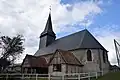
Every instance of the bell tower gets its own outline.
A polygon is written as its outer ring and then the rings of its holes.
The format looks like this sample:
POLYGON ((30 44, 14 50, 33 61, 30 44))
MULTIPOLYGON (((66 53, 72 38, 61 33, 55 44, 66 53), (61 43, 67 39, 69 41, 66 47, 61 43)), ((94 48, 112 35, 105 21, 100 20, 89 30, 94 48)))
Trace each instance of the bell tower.
POLYGON ((52 25, 51 17, 51 13, 50 12, 48 18, 44 31, 41 33, 40 38, 39 49, 46 47, 51 44, 51 43, 55 41, 56 35, 53 30, 52 25))

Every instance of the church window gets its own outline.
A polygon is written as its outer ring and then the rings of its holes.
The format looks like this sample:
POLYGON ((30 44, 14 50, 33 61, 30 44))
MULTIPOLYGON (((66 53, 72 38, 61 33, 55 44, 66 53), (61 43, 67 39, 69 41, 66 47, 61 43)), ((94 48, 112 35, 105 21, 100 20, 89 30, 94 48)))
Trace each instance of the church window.
POLYGON ((53 64, 53 71, 61 72, 61 64, 53 64))
POLYGON ((92 55, 91 50, 88 50, 87 53, 87 61, 92 61, 92 55))

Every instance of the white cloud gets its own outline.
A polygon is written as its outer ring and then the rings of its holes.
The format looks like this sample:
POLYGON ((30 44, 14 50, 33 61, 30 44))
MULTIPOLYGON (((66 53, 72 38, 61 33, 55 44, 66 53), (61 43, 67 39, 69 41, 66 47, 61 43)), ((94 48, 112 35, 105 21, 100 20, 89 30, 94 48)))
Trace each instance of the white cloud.
MULTIPOLYGON (((78 27, 84 26, 88 27, 90 25, 94 22, 93 20, 94 16, 99 14, 102 13, 102 10, 97 3, 87 2, 79 2, 81 3, 77 3, 73 5, 68 4, 70 5, 63 5, 61 6, 60 4, 60 7, 55 9, 53 8, 54 11, 52 12, 56 11, 56 12, 52 14, 56 16, 53 16, 53 23, 55 27, 55 29, 57 32, 57 33, 61 32, 61 27, 63 30, 63 27, 67 25, 71 25, 72 26, 78 24, 76 25, 80 25, 78 27)), ((74 26, 73 29, 75 28, 74 26)), ((68 28, 69 30, 69 27, 68 28)))
POLYGON ((105 25, 107 26, 97 27, 93 30, 93 32, 95 35, 98 41, 110 52, 108 52, 109 62, 110 60, 111 64, 116 65, 117 63, 116 53, 115 49, 114 45, 115 47, 114 43, 114 39, 116 39, 118 42, 120 39, 120 32, 118 30, 120 29, 119 26, 115 25, 105 25))
POLYGON ((116 37, 112 35, 108 36, 100 37, 98 38, 101 43, 101 45, 102 43, 104 47, 109 51, 108 54, 109 62, 110 60, 111 64, 117 64, 116 58, 116 54, 114 46, 114 41, 113 41, 116 37))
POLYGON ((70 26, 77 24, 84 26, 89 26, 93 21, 93 17, 96 15, 101 13, 102 11, 102 10, 99 6, 99 4, 92 2, 82 2, 71 4, 60 4, 60 0, 22 0, 1 0, 0 3, 0 29, 1 35, 4 35, 13 36, 19 33, 19 34, 23 34, 26 40, 25 41, 25 48, 26 48, 24 53, 30 54, 34 54, 37 50, 39 42, 39 38, 40 34, 43 30, 45 26, 46 21, 48 16, 49 10, 49 6, 52 5, 52 17, 54 29, 56 33, 65 32, 67 27, 69 32, 73 31, 72 29, 76 30, 76 28, 67 26, 65 25, 72 25, 70 26))

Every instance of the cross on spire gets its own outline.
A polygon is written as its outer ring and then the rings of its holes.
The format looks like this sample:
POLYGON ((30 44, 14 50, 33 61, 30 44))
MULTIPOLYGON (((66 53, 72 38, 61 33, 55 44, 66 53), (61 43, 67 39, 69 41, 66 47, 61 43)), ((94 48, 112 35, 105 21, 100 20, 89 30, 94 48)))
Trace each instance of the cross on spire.
POLYGON ((49 10, 49 13, 51 13, 51 4, 49 7, 50 12, 49 10))

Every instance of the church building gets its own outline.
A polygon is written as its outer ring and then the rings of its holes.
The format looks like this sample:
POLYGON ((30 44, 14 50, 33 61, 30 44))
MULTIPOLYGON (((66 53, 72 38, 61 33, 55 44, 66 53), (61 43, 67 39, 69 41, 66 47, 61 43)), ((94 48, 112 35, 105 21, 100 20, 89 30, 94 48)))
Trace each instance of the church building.
POLYGON ((49 14, 48 18, 44 31, 41 33, 40 38, 39 48, 35 54, 33 55, 26 55, 26 56, 23 61, 22 66, 22 72, 31 73, 44 73, 57 74, 59 75, 65 73, 74 73, 91 72, 95 72, 104 71, 105 73, 109 71, 109 68, 110 64, 108 58, 108 52, 95 38, 87 29, 81 30, 83 31, 76 32, 72 34, 56 39, 56 34, 54 33, 51 19, 51 14, 49 14))

